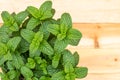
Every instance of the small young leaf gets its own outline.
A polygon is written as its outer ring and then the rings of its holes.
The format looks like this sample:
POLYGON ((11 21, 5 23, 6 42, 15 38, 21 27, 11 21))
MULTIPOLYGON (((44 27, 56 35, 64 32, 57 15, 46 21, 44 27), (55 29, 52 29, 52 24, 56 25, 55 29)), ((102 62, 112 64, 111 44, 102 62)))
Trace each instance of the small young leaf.
POLYGON ((72 21, 71 17, 69 13, 65 13, 63 14, 62 15, 60 21, 60 25, 61 23, 63 27, 64 26, 68 27, 68 29, 72 28, 72 21))
POLYGON ((58 40, 63 40, 66 36, 66 34, 58 34, 57 37, 58 40))
POLYGON ((45 59, 43 59, 41 65, 40 66, 41 70, 42 68, 43 74, 47 74, 48 73, 47 70, 47 63, 45 59))
POLYGON ((41 43, 39 48, 41 52, 42 52, 47 55, 52 55, 54 52, 52 48, 47 41, 43 40, 41 43))
POLYGON ((61 53, 67 46, 68 45, 68 41, 64 39, 62 40, 56 40, 55 43, 54 48, 55 52, 61 53))
POLYGON ((52 66, 55 68, 57 68, 59 64, 59 61, 61 57, 61 56, 60 52, 59 54, 56 53, 53 57, 52 62, 52 66))
POLYGON ((78 45, 80 38, 81 40, 82 34, 80 33, 81 32, 75 29, 70 29, 67 34, 67 38, 69 39, 69 44, 77 46, 75 45, 78 45))
POLYGON ((12 50, 10 51, 15 51, 15 50, 20 42, 21 41, 21 37, 15 37, 11 38, 8 42, 7 45, 9 48, 10 49, 12 50))
POLYGON ((41 15, 40 20, 44 20, 52 17, 53 16, 52 11, 52 2, 51 1, 47 1, 45 2, 41 5, 39 9, 40 13, 40 17, 41 15))
POLYGON ((76 51, 73 55, 75 59, 75 65, 77 66, 79 62, 79 55, 76 51))
POLYGON ((60 30, 61 34, 66 34, 69 28, 66 26, 62 24, 60 24, 60 30))
POLYGON ((76 78, 80 78, 79 79, 83 78, 87 76, 88 70, 86 67, 77 67, 79 68, 75 68, 75 69, 76 78))
POLYGON ((64 66, 64 69, 65 73, 71 73, 75 70, 74 69, 71 63, 67 62, 64 66))
POLYGON ((15 14, 15 19, 19 26, 20 24, 21 26, 22 22, 26 19, 24 18, 27 18, 28 14, 29 15, 27 11, 21 11, 21 12, 16 15, 15 14))
POLYGON ((30 58, 28 58, 28 63, 27 61, 26 66, 30 68, 30 69, 34 69, 36 64, 35 63, 34 59, 30 58))
POLYGON ((74 73, 68 73, 65 77, 66 80, 75 80, 76 76, 74 73))
POLYGON ((63 65, 65 65, 67 63, 71 63, 74 68, 75 64, 75 59, 71 52, 67 50, 65 50, 62 52, 63 56, 63 65))
POLYGON ((41 57, 34 57, 35 62, 38 64, 42 63, 41 57))
POLYGON ((27 27, 26 28, 30 30, 32 30, 42 22, 37 19, 32 17, 27 24, 27 27))
POLYGON ((25 66, 22 66, 20 72, 21 70, 21 74, 27 79, 27 78, 31 78, 33 75, 33 74, 32 70, 31 70, 25 66))
POLYGON ((58 72, 52 75, 52 76, 51 80, 67 80, 65 79, 65 75, 64 71, 59 71, 61 72, 58 72))
POLYGON ((33 31, 26 29, 22 29, 21 31, 21 35, 27 42, 31 43, 33 38, 34 38, 35 33, 33 31))
POLYGON ((54 35, 60 34, 59 33, 59 25, 55 24, 49 24, 47 28, 48 31, 54 35))
POLYGON ((40 17, 40 12, 37 8, 32 6, 29 6, 28 5, 27 10, 33 17, 38 18, 40 17))
POLYGON ((39 32, 36 33, 31 43, 29 48, 30 52, 30 56, 33 57, 34 57, 35 54, 38 49, 39 49, 40 43, 43 39, 43 33, 39 31, 39 32))
POLYGON ((14 20, 14 19, 7 11, 3 11, 1 14, 2 18, 4 22, 4 24, 9 25, 13 24, 14 20))

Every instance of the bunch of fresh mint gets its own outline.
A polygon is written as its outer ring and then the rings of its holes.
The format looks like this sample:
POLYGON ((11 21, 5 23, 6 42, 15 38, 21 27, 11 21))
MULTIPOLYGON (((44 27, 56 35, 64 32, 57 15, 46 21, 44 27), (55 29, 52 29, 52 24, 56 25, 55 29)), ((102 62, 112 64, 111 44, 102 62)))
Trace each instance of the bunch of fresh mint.
POLYGON ((75 80, 75 78, 82 78, 86 77, 88 69, 85 67, 77 67, 77 65, 79 61, 79 56, 77 52, 73 53, 73 54, 68 50, 66 48, 68 44, 75 46, 78 44, 80 39, 81 39, 82 35, 78 30, 72 28, 72 21, 70 15, 67 13, 62 14, 61 18, 57 20, 53 19, 53 14, 54 16, 55 11, 52 7, 52 3, 51 1, 47 1, 42 4, 40 8, 38 8, 31 6, 27 7, 27 9, 17 14, 15 13, 10 14, 6 11, 3 11, 1 15, 4 22, 0 29, 0 66, 2 70, 1 74, 0 75, 2 79, 3 80, 75 80))

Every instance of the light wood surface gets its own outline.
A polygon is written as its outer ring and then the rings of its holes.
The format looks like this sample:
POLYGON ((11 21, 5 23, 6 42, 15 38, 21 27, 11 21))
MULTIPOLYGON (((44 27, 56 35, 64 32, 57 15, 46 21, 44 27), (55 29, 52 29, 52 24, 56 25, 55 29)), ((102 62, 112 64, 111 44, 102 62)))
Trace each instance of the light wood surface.
POLYGON ((78 46, 70 46, 70 44, 67 48, 71 50, 72 52, 77 51, 80 55, 80 60, 78 66, 84 66, 88 67, 89 72, 87 77, 83 79, 77 79, 80 80, 120 80, 120 24, 111 23, 111 24, 106 23, 97 24, 99 23, 94 24, 86 23, 74 23, 73 26, 76 29, 80 30, 82 32, 83 36, 78 46))
MULTIPOLYGON (((110 22, 119 23, 120 21, 120 0, 52 0, 53 4, 53 8, 57 9, 56 10, 55 18, 61 17, 60 16, 63 12, 67 12, 70 13, 73 19, 73 22, 84 22, 97 23, 95 22, 100 23, 112 23, 110 22)), ((32 5, 38 7, 45 1, 47 0, 0 0, 0 13, 5 10, 9 11, 10 13, 15 12, 19 12, 25 9, 26 9, 27 6, 32 5)), ((1 23, 1 18, 0 21, 1 23)))

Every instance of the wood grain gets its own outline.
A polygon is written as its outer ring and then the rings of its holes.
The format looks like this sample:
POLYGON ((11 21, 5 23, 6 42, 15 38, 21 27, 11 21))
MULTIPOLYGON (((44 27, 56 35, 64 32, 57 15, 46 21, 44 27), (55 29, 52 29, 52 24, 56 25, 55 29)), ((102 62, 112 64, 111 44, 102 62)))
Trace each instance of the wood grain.
MULTIPOLYGON (((71 0, 52 0, 53 2, 53 8, 57 9, 56 10, 55 18, 59 18, 60 17, 62 13, 67 12, 71 14, 73 21, 74 22, 76 22, 97 23, 95 22, 100 23, 107 23, 105 22, 110 23, 119 23, 120 21, 120 0, 73 0, 75 1, 71 0)), ((15 12, 17 13, 21 11, 26 9, 26 7, 32 5, 38 7, 45 1, 47 0, 8 0, 10 1, 6 0, 0 0, 0 13, 5 10, 9 11, 10 13, 15 12)), ((1 23, 1 19, 0 17, 0 21, 1 23)))

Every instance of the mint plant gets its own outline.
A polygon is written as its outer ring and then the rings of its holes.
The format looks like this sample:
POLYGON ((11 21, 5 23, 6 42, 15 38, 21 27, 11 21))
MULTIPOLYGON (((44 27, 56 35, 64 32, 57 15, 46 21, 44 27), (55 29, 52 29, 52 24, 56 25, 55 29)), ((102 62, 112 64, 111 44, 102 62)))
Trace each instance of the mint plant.
POLYGON ((53 17, 55 13, 55 9, 52 8, 52 2, 50 1, 46 1, 38 8, 31 6, 27 7, 25 10, 18 13, 14 13, 10 14, 9 12, 5 11, 3 11, 1 15, 4 23, 3 24, 0 29, 0 66, 2 70, 0 74, 2 80, 75 80, 75 78, 79 78, 79 79, 83 78, 87 76, 88 69, 85 67, 78 67, 77 65, 79 62, 79 54, 76 52, 72 53, 68 50, 66 49, 67 45, 70 45, 77 46, 82 36, 81 32, 77 30, 72 28, 72 21, 71 17, 69 13, 63 13, 59 19, 55 20, 53 17))

